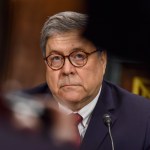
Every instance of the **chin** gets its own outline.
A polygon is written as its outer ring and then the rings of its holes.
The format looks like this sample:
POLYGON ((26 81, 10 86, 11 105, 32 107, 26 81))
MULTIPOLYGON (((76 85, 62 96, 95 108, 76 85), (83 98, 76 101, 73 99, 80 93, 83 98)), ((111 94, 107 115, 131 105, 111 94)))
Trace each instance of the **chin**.
POLYGON ((86 93, 84 93, 84 91, 80 89, 76 90, 78 89, 68 90, 64 90, 64 89, 60 91, 59 92, 58 94, 57 92, 58 96, 58 97, 61 97, 59 98, 65 101, 76 102, 82 101, 81 100, 85 97, 86 93))
POLYGON ((63 101, 74 102, 80 102, 82 100, 81 95, 79 96, 80 95, 70 94, 67 94, 60 96, 63 101))
POLYGON ((80 102, 81 100, 81 99, 74 97, 63 97, 64 102, 65 101, 72 102, 80 102))

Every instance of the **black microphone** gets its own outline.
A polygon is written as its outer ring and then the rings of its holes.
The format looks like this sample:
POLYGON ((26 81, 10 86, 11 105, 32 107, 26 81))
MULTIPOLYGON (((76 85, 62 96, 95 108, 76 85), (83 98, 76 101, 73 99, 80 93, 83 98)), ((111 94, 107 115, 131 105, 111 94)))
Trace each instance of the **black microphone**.
POLYGON ((108 127, 110 139, 111 140, 112 150, 114 150, 114 144, 111 131, 111 125, 112 121, 110 115, 108 114, 104 114, 103 117, 104 124, 108 127))

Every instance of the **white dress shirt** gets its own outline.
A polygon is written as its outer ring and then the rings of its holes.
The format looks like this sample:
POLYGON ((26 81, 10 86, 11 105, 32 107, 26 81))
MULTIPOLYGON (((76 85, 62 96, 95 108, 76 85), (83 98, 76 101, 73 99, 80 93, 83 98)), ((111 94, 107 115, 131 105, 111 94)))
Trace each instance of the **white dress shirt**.
POLYGON ((101 92, 101 87, 96 97, 88 104, 78 111, 77 112, 73 112, 73 111, 67 108, 59 103, 58 106, 59 104, 59 109, 67 114, 76 113, 80 114, 83 118, 82 122, 80 123, 79 123, 78 127, 80 135, 82 138, 84 137, 86 130, 89 124, 92 112, 95 107, 96 104, 98 100, 99 96, 101 92))

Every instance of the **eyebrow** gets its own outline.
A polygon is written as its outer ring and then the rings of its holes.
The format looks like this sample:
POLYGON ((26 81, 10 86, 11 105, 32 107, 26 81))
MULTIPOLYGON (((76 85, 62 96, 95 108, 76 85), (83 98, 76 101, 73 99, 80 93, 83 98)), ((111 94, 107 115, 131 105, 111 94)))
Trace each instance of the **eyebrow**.
MULTIPOLYGON (((64 55, 64 53, 57 50, 54 50, 50 49, 50 51, 48 55, 49 56, 51 54, 55 53, 59 54, 64 55)), ((85 49, 78 47, 80 48, 74 48, 70 50, 70 54, 71 53, 74 51, 82 51, 86 52, 85 49)))
POLYGON ((81 48, 73 48, 72 51, 80 51, 78 50, 82 51, 85 51, 85 49, 81 48))

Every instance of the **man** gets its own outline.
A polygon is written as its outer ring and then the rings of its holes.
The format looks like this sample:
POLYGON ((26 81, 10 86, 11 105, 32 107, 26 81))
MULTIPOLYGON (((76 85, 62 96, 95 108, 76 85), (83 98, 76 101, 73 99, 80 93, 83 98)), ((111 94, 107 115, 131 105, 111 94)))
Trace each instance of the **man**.
POLYGON ((77 113, 81 115, 83 119, 79 124, 78 127, 82 141, 80 148, 82 150, 111 150, 113 146, 112 142, 110 138, 107 125, 105 125, 105 119, 110 119, 112 137, 114 144, 114 149, 119 150, 146 150, 150 149, 150 102, 142 97, 134 95, 107 81, 103 80, 107 62, 107 55, 105 50, 94 44, 83 36, 84 31, 86 27, 88 19, 86 15, 74 12, 62 12, 48 18, 48 19, 44 25, 41 36, 41 46, 46 66, 46 76, 47 84, 35 89, 29 93, 31 94, 40 93, 49 93, 51 95, 58 105, 59 110, 66 114, 77 113), (105 118, 103 116, 107 114, 105 118))

